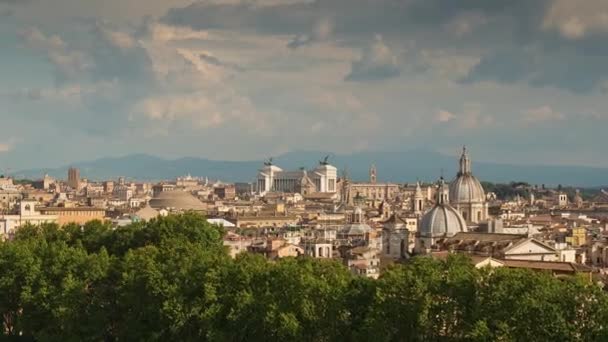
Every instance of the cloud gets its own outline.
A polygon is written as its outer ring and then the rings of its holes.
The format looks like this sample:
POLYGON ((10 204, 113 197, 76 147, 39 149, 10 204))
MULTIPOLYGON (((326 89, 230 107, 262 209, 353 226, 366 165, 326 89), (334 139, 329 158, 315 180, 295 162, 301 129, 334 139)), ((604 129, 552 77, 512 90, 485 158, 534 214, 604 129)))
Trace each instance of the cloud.
POLYGON ((0 4, 2 4, 17 5, 29 3, 32 0, 0 0, 0 4))
POLYGON ((454 120, 456 117, 456 115, 448 111, 442 110, 438 110, 435 116, 435 121, 441 123, 445 123, 454 120))
POLYGON ((481 58, 478 64, 473 67, 467 75, 458 81, 465 84, 487 81, 494 81, 508 84, 521 83, 527 83, 534 87, 546 87, 550 86, 578 93, 588 93, 598 90, 608 78, 608 65, 604 62, 606 57, 602 54, 592 53, 582 54, 574 47, 563 46, 559 51, 548 50, 540 46, 530 46, 518 49, 502 49, 493 51, 481 58))
POLYGON ((552 4, 547 12, 542 24, 542 28, 546 30, 557 30, 563 37, 574 40, 583 38, 590 34, 597 33, 608 33, 608 2, 601 0, 571 1, 570 0, 555 0, 552 4))
MULTIPOLYGON (((3 118, 33 126, 34 134, 69 136, 69 143, 96 138, 98 145, 85 145, 74 149, 96 148, 104 154, 123 153, 124 146, 154 153, 207 155, 217 158, 254 158, 262 151, 274 150, 278 140, 285 149, 316 149, 329 145, 335 151, 350 152, 355 148, 392 149, 405 146, 450 144, 465 137, 480 144, 493 139, 507 144, 511 139, 530 142, 526 135, 543 127, 540 123, 529 130, 524 125, 523 108, 539 109, 538 98, 551 104, 552 111, 570 116, 581 108, 598 110, 607 104, 597 89, 608 89, 607 47, 603 42, 603 28, 587 15, 576 14, 581 27, 563 35, 560 28, 568 19, 549 13, 556 0, 466 1, 424 0, 346 0, 258 1, 240 0, 168 1, 151 0, 142 8, 140 0, 72 1, 74 0, 34 1, 25 8, 15 7, 16 18, 0 24, 9 29, 41 20, 34 31, 22 35, 22 43, 30 49, 8 49, 9 64, 16 68, 0 85, 1 99, 8 107, 3 118), (221 140, 232 136, 236 144, 219 149, 212 142, 221 140), (15 64, 9 60, 30 53, 43 58, 27 57, 15 64), (50 85, 45 70, 52 70, 56 83, 50 85), (439 131, 437 141, 427 138, 439 131), (108 141, 101 148, 98 141, 108 141)), ((563 120, 542 135, 550 142, 570 120, 563 120)), ((580 117, 582 127, 594 118, 580 117)))
POLYGON ((0 18, 5 18, 12 17, 14 14, 14 9, 8 8, 0 10, 0 18))
POLYGON ((546 122, 560 121, 565 119, 564 114, 556 111, 551 107, 547 105, 536 108, 532 108, 522 112, 522 121, 527 124, 534 124, 546 122))
POLYGON ((311 33, 305 34, 300 34, 295 37, 286 46, 294 49, 299 47, 309 45, 315 42, 319 42, 327 40, 330 36, 333 31, 333 22, 328 18, 323 18, 314 25, 311 33))
POLYGON ((223 61, 216 57, 208 53, 200 53, 199 58, 200 56, 200 59, 209 64, 214 65, 220 67, 224 67, 238 71, 245 71, 245 69, 237 64, 223 61))
POLYGON ((441 109, 436 112, 434 116, 434 122, 444 125, 447 125, 446 128, 454 128, 460 131, 465 130, 472 130, 489 126, 495 123, 495 119, 492 117, 482 113, 482 105, 478 103, 468 103, 464 105, 462 110, 458 112, 453 112, 441 109))
POLYGON ((352 62, 351 71, 344 80, 358 82, 382 80, 396 77, 400 75, 400 71, 396 57, 384 42, 382 36, 377 35, 373 43, 369 46, 363 49, 361 57, 359 59, 352 62))
POLYGON ((445 24, 445 29, 447 33, 452 34, 458 37, 462 37, 471 34, 475 30, 488 23, 488 19, 483 13, 476 11, 468 11, 466 12, 460 13, 455 16, 445 24))
MULTIPOLYGON (((89 43, 92 47, 84 57, 90 62, 88 68, 82 68, 65 82, 52 89, 25 89, 19 97, 24 100, 50 103, 62 100, 73 107, 62 114, 70 117, 72 124, 81 124, 95 127, 95 134, 118 134, 132 130, 143 130, 149 133, 166 134, 175 130, 199 131, 230 125, 248 127, 252 132, 271 127, 264 118, 268 114, 259 112, 248 97, 240 94, 228 81, 235 72, 240 72, 245 69, 235 63, 221 59, 208 50, 195 47, 186 42, 180 46, 172 43, 187 40, 205 41, 209 36, 186 28, 171 28, 166 25, 147 22, 139 29, 120 29, 96 21, 88 32, 89 43), (112 84, 112 88, 100 86, 112 84)), ((57 35, 45 35, 36 28, 24 33, 24 39, 33 50, 49 53, 51 63, 59 68, 63 62, 54 56, 72 56, 78 51, 57 35)))
POLYGON ((9 152, 12 150, 13 150, 13 145, 12 143, 2 142, 0 144, 0 153, 4 153, 9 152))
POLYGON ((46 54, 49 61, 55 68, 55 79, 57 83, 64 83, 78 77, 79 75, 92 67, 92 62, 87 54, 76 49, 69 48, 60 36, 56 35, 46 35, 36 28, 30 28, 21 32, 20 35, 26 46, 46 54))
POLYGON ((158 22, 154 20, 148 20, 144 27, 145 37, 155 41, 164 42, 186 40, 194 40, 209 39, 210 35, 207 31, 196 31, 188 27, 167 25, 158 22))

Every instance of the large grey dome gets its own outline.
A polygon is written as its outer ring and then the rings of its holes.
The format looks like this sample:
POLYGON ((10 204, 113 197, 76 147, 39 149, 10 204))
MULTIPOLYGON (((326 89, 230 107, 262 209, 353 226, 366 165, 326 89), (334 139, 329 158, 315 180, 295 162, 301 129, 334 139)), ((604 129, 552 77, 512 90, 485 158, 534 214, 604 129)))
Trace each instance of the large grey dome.
POLYGON ((206 205, 189 193, 185 191, 177 190, 173 190, 169 191, 164 191, 159 193, 153 198, 149 202, 150 207, 155 209, 172 208, 179 210, 187 210, 202 211, 206 210, 206 205))
POLYGON ((481 203, 486 201, 484 189, 478 179, 471 174, 471 162, 467 154, 466 148, 464 148, 460 160, 460 169, 455 180, 450 183, 449 190, 449 194, 451 203, 458 204, 481 203))
POLYGON ((467 232, 467 227, 466 222, 459 212, 448 204, 448 192, 444 184, 443 179, 441 179, 439 185, 437 196, 437 202, 434 208, 432 209, 423 216, 420 223, 419 232, 420 236, 427 237, 449 237, 459 232, 467 232))

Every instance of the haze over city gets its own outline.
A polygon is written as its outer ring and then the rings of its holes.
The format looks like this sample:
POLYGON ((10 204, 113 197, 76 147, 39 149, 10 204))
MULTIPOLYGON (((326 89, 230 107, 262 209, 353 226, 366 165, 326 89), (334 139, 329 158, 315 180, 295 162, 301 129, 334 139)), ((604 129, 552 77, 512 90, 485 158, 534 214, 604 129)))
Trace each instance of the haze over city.
POLYGON ((189 156, 225 160, 257 160, 295 150, 330 151, 343 154, 365 151, 404 151, 427 148, 456 158, 463 143, 472 147, 477 161, 519 164, 608 166, 603 138, 607 126, 608 50, 607 1, 597 0, 481 1, 397 0, 242 0, 148 0, 77 1, 73 0, 0 0, 0 112, 3 122, 0 132, 0 164, 13 170, 62 166, 79 161, 141 153, 170 158, 189 156))

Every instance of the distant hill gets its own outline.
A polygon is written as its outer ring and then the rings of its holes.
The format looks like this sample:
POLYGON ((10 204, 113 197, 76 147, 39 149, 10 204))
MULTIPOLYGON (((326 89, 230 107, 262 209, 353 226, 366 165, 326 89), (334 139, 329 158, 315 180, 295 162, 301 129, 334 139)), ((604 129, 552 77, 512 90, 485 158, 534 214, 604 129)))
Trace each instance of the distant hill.
MULTIPOLYGON (((343 155, 320 152, 301 151, 288 153, 274 158, 274 163, 286 170, 297 169, 301 167, 314 168, 325 155, 330 154, 330 163, 342 170, 346 168, 351 178, 361 181, 367 180, 370 163, 376 164, 379 180, 403 183, 417 181, 435 181, 440 175, 442 170, 447 179, 453 178, 456 173, 458 165, 457 156, 448 156, 435 152, 420 150, 402 152, 365 152, 343 155)), ((81 176, 93 180, 110 179, 122 176, 133 179, 144 180, 155 180, 170 179, 190 173, 194 176, 204 176, 229 182, 240 181, 252 181, 264 161, 220 161, 201 158, 182 158, 170 160, 143 154, 135 154, 121 157, 97 159, 93 161, 77 162, 71 164, 81 170, 81 176)), ((501 164, 476 161, 472 154, 474 174, 482 180, 493 182, 523 181, 535 184, 555 185, 559 184, 586 187, 608 185, 608 169, 579 166, 553 166, 501 164)), ((53 169, 34 169, 18 171, 11 175, 17 178, 40 179, 45 173, 58 178, 66 178, 68 165, 53 169)))

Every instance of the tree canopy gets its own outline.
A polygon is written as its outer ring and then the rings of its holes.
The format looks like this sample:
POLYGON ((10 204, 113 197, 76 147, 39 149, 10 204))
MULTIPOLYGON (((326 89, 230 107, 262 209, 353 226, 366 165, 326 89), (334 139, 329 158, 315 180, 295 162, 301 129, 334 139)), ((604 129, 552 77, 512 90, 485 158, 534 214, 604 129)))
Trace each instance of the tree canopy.
POLYGON ((83 226, 47 224, 21 227, 12 241, 0 242, 0 309, 3 337, 41 341, 286 341, 437 341, 603 341, 607 339, 608 297, 599 287, 575 278, 561 280, 545 273, 503 268, 477 270, 466 257, 454 255, 443 261, 420 256, 403 265, 394 265, 377 280, 354 276, 339 261, 304 258, 288 258, 273 262, 258 255, 242 254, 232 260, 222 244, 223 229, 209 223, 195 213, 174 215, 115 229, 96 220, 83 226))

